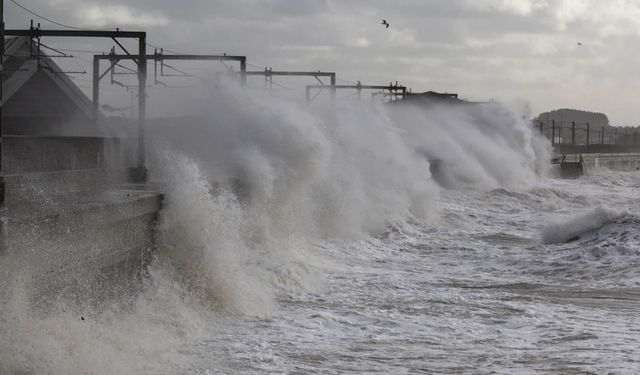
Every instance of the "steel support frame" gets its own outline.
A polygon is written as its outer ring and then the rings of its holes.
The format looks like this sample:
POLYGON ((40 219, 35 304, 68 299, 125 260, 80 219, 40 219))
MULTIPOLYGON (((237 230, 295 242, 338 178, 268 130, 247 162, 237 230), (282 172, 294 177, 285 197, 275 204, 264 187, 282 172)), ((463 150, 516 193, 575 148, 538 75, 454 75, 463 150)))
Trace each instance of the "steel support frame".
MULTIPOLYGON (((98 120, 100 98, 99 89, 99 82, 105 75, 114 69, 115 65, 121 60, 131 60, 137 63, 139 84, 138 87, 138 105, 139 117, 142 125, 138 127, 138 168, 145 174, 137 179, 146 179, 146 170, 144 169, 145 159, 144 139, 145 135, 144 116, 146 112, 146 92, 147 70, 147 60, 158 61, 172 60, 227 61, 240 61, 241 81, 244 85, 246 78, 244 74, 246 71, 246 56, 214 55, 166 55, 161 53, 147 54, 142 52, 147 50, 141 43, 139 55, 124 54, 117 54, 113 53, 100 55, 94 55, 93 64, 93 110, 94 122, 98 120), (100 74, 100 60, 109 60, 112 64, 104 73, 100 74)), ((141 39, 142 44, 145 39, 141 39)))
MULTIPOLYGON (((388 90, 390 94, 397 97, 398 96, 405 98, 407 94, 407 89, 405 86, 401 86, 396 83, 394 86, 393 84, 387 85, 363 85, 359 82, 355 85, 335 85, 334 90, 342 89, 351 90, 356 90, 358 95, 358 99, 361 99, 361 94, 362 90, 388 90)), ((325 86, 319 85, 306 85, 306 96, 307 102, 312 102, 317 96, 317 94, 311 97, 311 91, 314 89, 319 89, 321 90, 325 88, 325 86)))
POLYGON ((274 76, 288 76, 309 77, 313 77, 320 82, 320 87, 330 89, 331 98, 335 100, 336 88, 336 72, 327 72, 319 71, 315 72, 311 71, 275 71, 270 68, 265 68, 265 71, 246 71, 245 74, 247 76, 264 76, 265 80, 270 79, 274 76), (319 77, 330 77, 330 83, 331 84, 327 85, 320 80, 319 77))
MULTIPOLYGON (((240 77, 242 86, 246 83, 246 77, 244 73, 246 72, 246 56, 218 55, 193 54, 167 55, 157 52, 146 55, 146 61, 162 62, 165 61, 236 61, 240 63, 240 77)), ((137 61, 139 55, 121 54, 116 54, 113 52, 109 54, 94 55, 94 71, 93 75, 94 87, 94 91, 93 95, 94 101, 94 112, 97 113, 99 106, 99 92, 95 92, 95 87, 106 74, 113 71, 116 64, 121 60, 130 60, 137 61), (109 60, 112 65, 106 71, 101 74, 99 72, 100 64, 100 60, 109 60)))

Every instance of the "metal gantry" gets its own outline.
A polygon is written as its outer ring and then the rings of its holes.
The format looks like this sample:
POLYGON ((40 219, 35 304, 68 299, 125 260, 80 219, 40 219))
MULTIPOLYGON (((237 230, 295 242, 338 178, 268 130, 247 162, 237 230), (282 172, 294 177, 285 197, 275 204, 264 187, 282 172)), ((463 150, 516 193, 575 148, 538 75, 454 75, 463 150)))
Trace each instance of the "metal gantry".
MULTIPOLYGON (((112 50, 110 54, 94 55, 93 64, 93 109, 94 121, 97 121, 99 112, 100 102, 99 82, 109 73, 113 74, 116 66, 120 66, 118 63, 122 60, 131 60, 139 64, 139 56, 128 54, 117 54, 112 50), (104 72, 100 72, 100 60, 109 60, 110 66, 104 72)), ((246 80, 244 73, 246 70, 246 56, 219 55, 191 54, 169 55, 157 51, 153 54, 147 54, 144 59, 146 61, 154 61, 154 63, 168 61, 174 61, 178 60, 185 61, 236 61, 240 63, 240 78, 243 85, 246 80)), ((139 102, 146 103, 146 97, 139 95, 139 102)), ((154 71, 156 75, 154 80, 157 84, 157 65, 154 71)))
MULTIPOLYGON (((361 99, 361 94, 362 90, 377 90, 388 91, 389 95, 390 95, 396 98, 402 98, 406 97, 407 93, 407 88, 404 86, 399 86, 397 82, 395 84, 391 83, 388 85, 362 85, 359 80, 356 85, 335 85, 332 87, 336 90, 341 89, 356 90, 358 99, 361 99)), ((313 101, 326 86, 322 85, 306 85, 306 96, 307 102, 313 101), (320 89, 312 98, 311 96, 311 91, 314 89, 320 89)))
POLYGON ((274 76, 290 76, 313 77, 320 83, 319 87, 330 89, 331 98, 335 98, 336 88, 336 72, 327 72, 319 71, 315 72, 311 71, 275 71, 270 68, 265 68, 265 71, 247 71, 244 75, 251 76, 265 76, 265 84, 269 83, 270 87, 273 83, 272 78, 274 76), (330 84, 328 85, 318 77, 330 77, 330 84))
MULTIPOLYGON (((146 49, 141 46, 138 55, 132 55, 116 41, 117 44, 124 50, 126 54, 115 54, 114 49, 111 54, 94 55, 93 66, 93 111, 94 121, 98 122, 99 112, 99 83, 101 79, 115 68, 119 61, 124 60, 132 60, 137 64, 138 70, 138 105, 139 117, 141 121, 139 128, 138 139, 138 168, 144 168, 145 160, 145 131, 144 116, 146 108, 147 61, 152 60, 155 62, 159 61, 176 60, 183 60, 236 61, 240 62, 241 79, 244 83, 245 76, 242 74, 246 69, 246 56, 212 55, 166 55, 162 53, 146 54, 146 49), (111 64, 109 68, 104 72, 100 73, 100 60, 109 60, 111 64)), ((146 179, 146 169, 143 170, 145 179, 146 179)))

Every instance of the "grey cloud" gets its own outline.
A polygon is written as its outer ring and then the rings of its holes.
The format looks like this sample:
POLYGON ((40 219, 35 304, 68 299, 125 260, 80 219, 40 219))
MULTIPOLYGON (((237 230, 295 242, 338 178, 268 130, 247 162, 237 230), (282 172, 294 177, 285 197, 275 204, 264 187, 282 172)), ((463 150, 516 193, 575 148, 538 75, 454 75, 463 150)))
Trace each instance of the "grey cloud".
MULTIPOLYGON (((508 6, 509 0, 291 0, 140 0, 133 2, 119 2, 141 13, 161 12, 170 22, 165 26, 151 26, 146 28, 153 43, 184 52, 246 54, 252 64, 286 68, 336 70, 342 79, 381 82, 400 80, 418 90, 458 91, 464 96, 483 98, 530 98, 535 112, 558 106, 611 107, 610 118, 628 121, 638 115, 631 109, 623 111, 604 93, 615 84, 618 95, 633 97, 638 89, 634 83, 640 53, 628 47, 638 43, 638 31, 633 31, 634 21, 623 18, 607 20, 616 12, 602 8, 606 2, 589 2, 595 9, 579 9, 573 15, 565 0, 542 1, 529 12, 518 12, 508 6), (392 26, 387 30, 379 25, 381 17, 389 20, 392 26), (574 92, 589 92, 582 103, 574 92), (577 40, 584 43, 583 49, 575 49, 577 40), (607 27, 614 28, 619 34, 606 33, 607 27), (596 12, 607 10, 601 17, 596 12)), ((79 22, 73 11, 77 6, 118 4, 107 0, 59 0, 50 4, 34 0, 20 0, 24 5, 61 22, 72 24, 79 22)), ((25 27, 30 16, 9 3, 5 5, 8 27, 25 27)), ((101 48, 108 48, 107 42, 95 42, 101 48)), ((81 43, 87 48, 87 42, 70 41, 66 43, 81 43)))

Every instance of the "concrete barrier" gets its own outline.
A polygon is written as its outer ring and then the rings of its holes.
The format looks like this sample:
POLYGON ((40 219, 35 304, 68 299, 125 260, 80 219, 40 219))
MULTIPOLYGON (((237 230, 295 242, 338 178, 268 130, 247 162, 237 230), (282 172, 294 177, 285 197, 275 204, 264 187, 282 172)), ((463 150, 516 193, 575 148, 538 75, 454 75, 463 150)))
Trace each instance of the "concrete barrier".
POLYGON ((638 170, 640 166, 640 153, 602 153, 600 154, 584 154, 582 155, 584 162, 585 169, 589 169, 599 167, 611 169, 613 170, 628 171, 638 170))
POLYGON ((1 216, 0 240, 2 244, 0 255, 0 275, 3 280, 22 279, 31 301, 40 309, 46 310, 60 299, 71 301, 80 306, 88 305, 97 306, 108 303, 114 298, 129 294, 134 291, 149 261, 155 245, 155 226, 162 199, 160 194, 147 191, 118 190, 114 191, 68 194, 51 202, 33 202, 6 209, 1 216))

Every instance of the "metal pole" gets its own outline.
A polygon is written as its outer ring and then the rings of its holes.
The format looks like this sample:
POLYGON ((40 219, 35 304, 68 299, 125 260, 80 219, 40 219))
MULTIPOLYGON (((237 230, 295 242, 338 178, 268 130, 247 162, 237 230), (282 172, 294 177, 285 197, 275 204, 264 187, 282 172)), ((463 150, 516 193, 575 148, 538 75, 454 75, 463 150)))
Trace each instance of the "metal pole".
MULTIPOLYGON (((5 191, 4 176, 2 170, 2 124, 3 112, 2 114, 3 106, 3 92, 2 88, 4 79, 4 53, 5 47, 4 38, 5 32, 3 8, 4 8, 3 0, 0 0, 0 208, 4 207, 5 197, 5 191)), ((0 236, 2 236, 1 232, 0 236)))
POLYGON ((552 145, 556 144, 555 143, 555 119, 553 119, 552 122, 552 145))
POLYGON ((330 77, 331 93, 331 99, 334 100, 335 100, 336 94, 336 75, 334 74, 330 77))
POLYGON ((241 84, 243 87, 246 86, 247 81, 246 68, 247 67, 246 62, 246 57, 240 61, 240 70, 241 74, 240 79, 241 84))
POLYGON ((139 83, 138 96, 138 157, 137 168, 138 170, 136 174, 137 180, 136 182, 146 182, 147 178, 145 164, 145 138, 146 116, 146 88, 147 72, 146 41, 146 37, 139 37, 138 75, 139 83))
POLYGON ((571 134, 571 142, 572 146, 575 145, 575 121, 572 121, 571 134))
POLYGON ((100 71, 99 73, 100 64, 100 60, 94 55, 93 66, 93 95, 92 99, 93 109, 93 118, 94 124, 98 125, 99 107, 99 85, 100 77, 99 79, 100 71))

